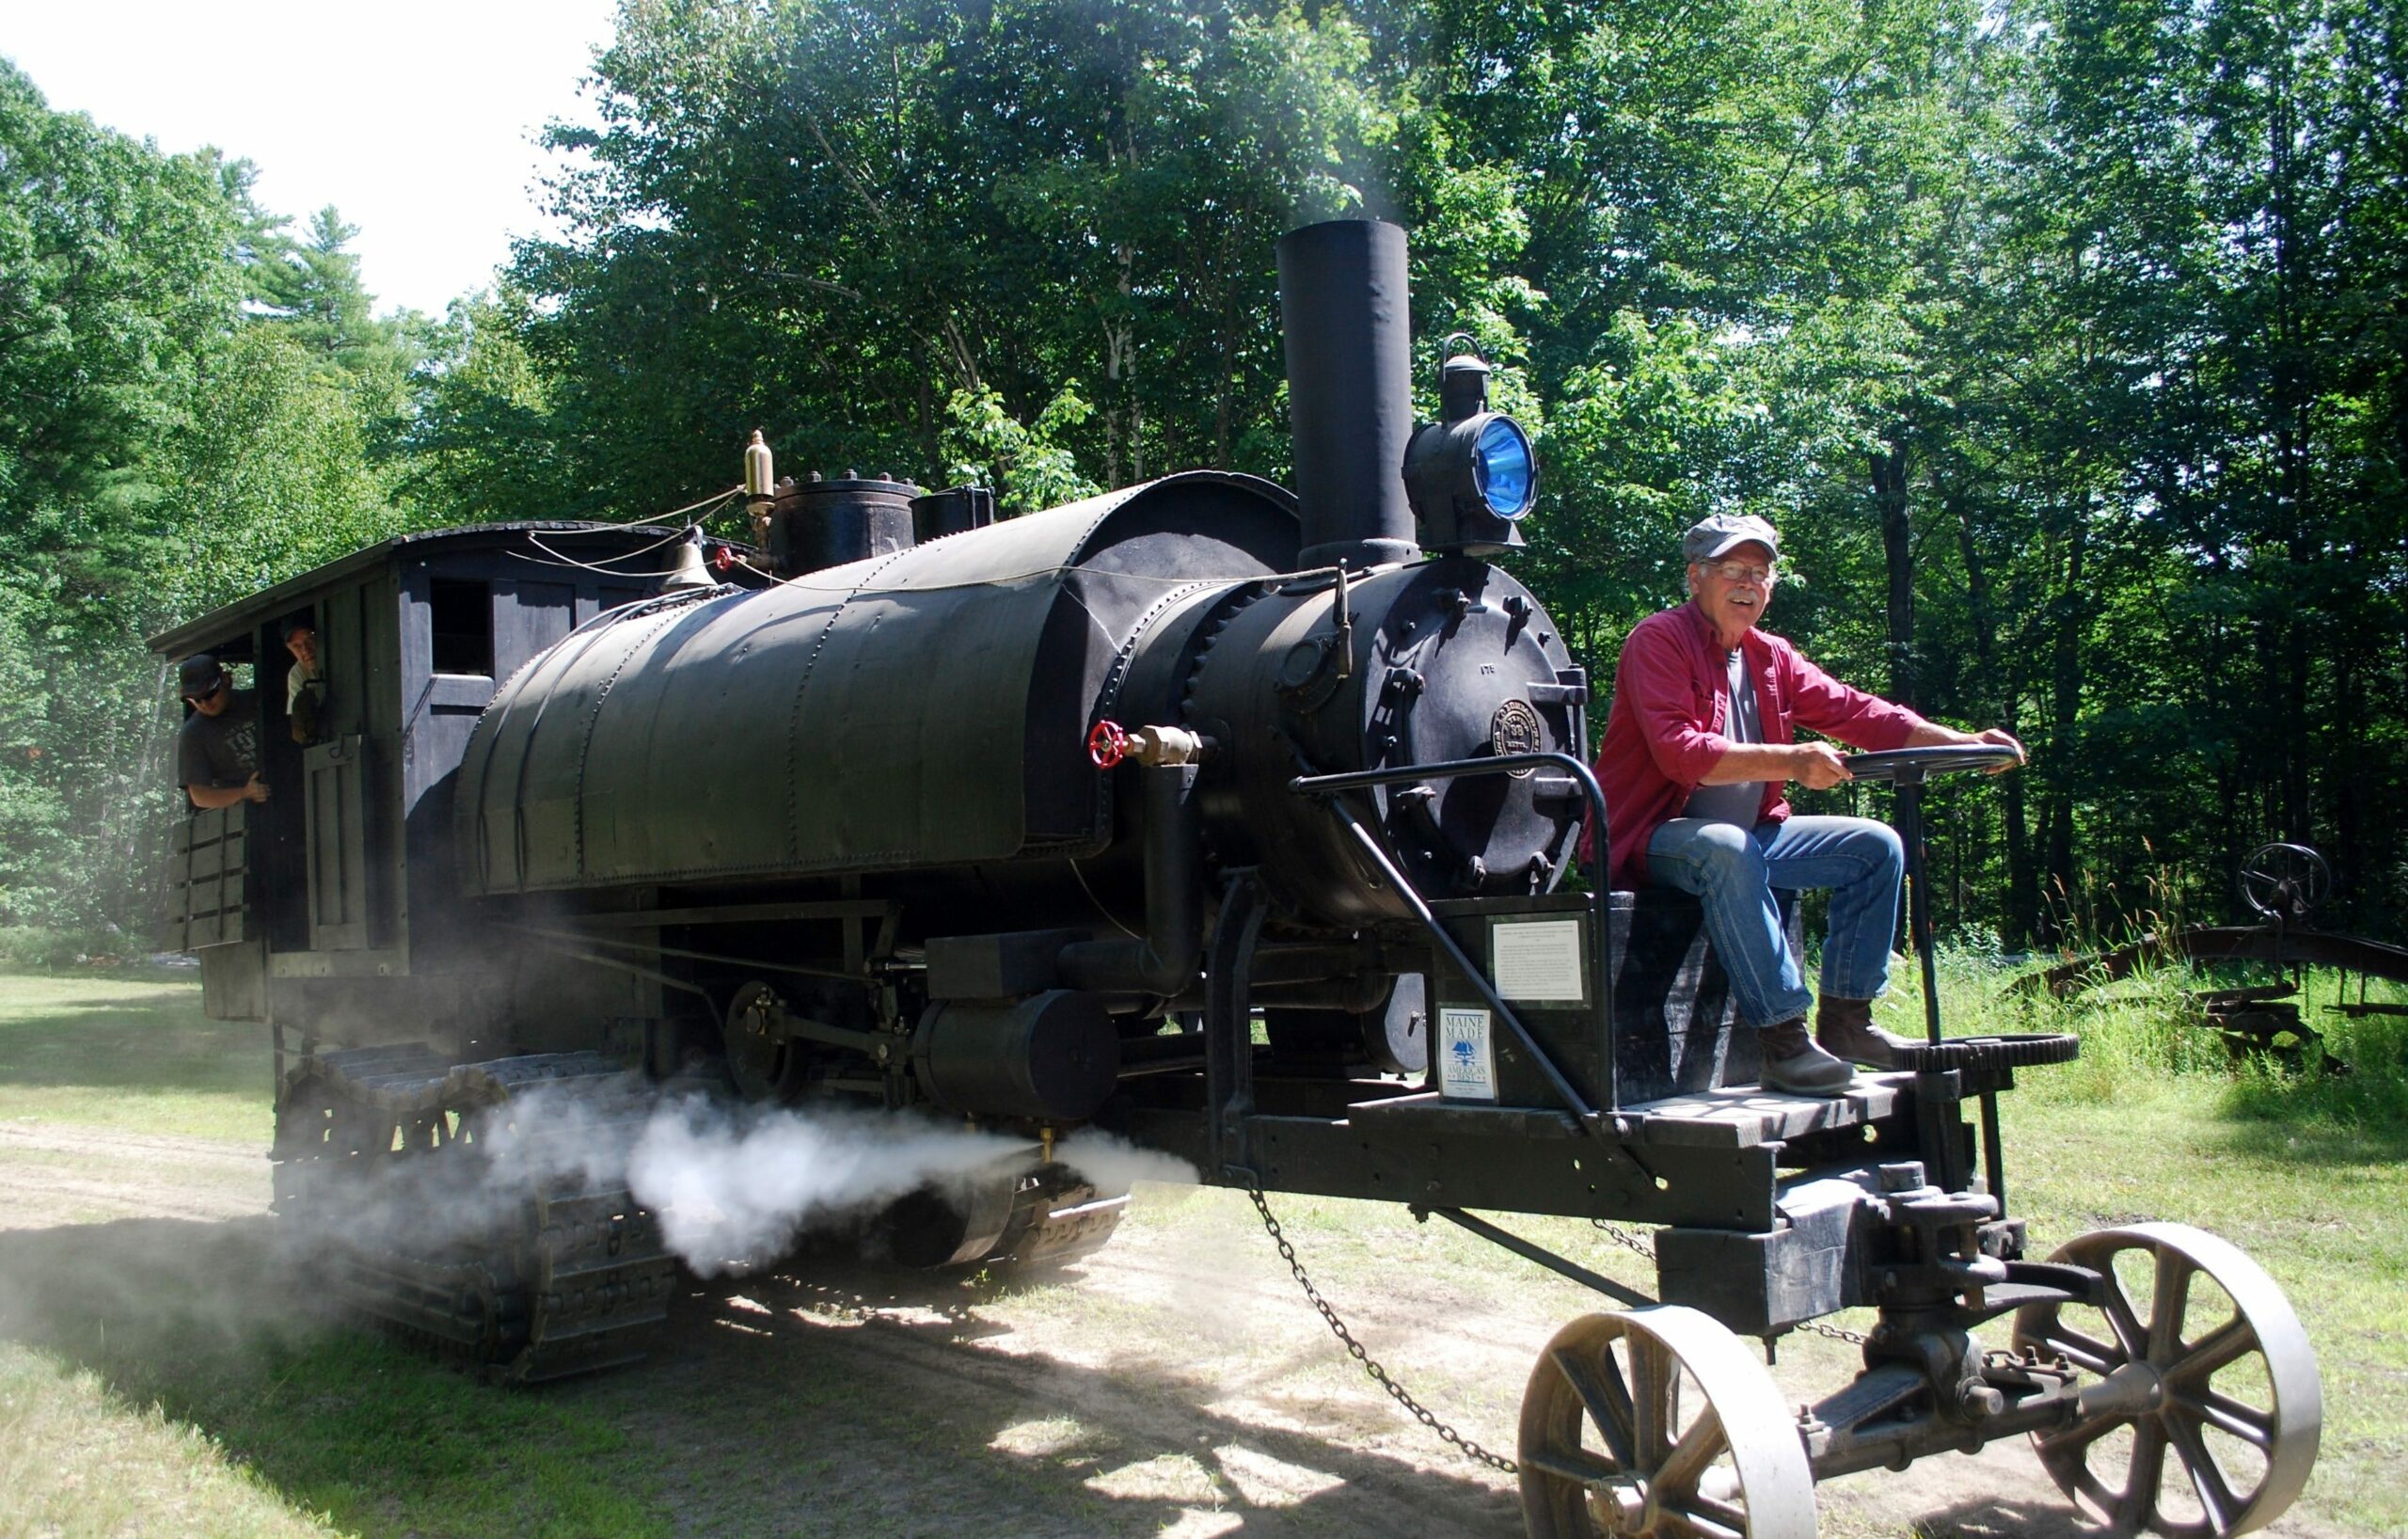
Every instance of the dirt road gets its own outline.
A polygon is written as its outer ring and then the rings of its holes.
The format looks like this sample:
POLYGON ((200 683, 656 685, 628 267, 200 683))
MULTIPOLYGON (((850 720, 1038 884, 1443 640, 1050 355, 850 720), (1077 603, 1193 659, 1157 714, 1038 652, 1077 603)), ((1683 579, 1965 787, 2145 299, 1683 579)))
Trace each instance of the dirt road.
MULTIPOLYGON (((879 1272, 844 1261, 735 1283, 694 1283, 679 1300, 664 1348, 643 1366, 540 1391, 614 1421, 650 1459, 677 1531, 702 1537, 826 1533, 1497 1535, 1522 1532, 1513 1481, 1458 1455, 1396 1407, 1344 1353, 1307 1305, 1241 1194, 1148 1186, 1114 1243, 1052 1285, 1017 1286, 879 1272)), ((256 1151, 192 1139, 0 1123, 0 1328, 39 1336, 44 1309, 203 1309, 214 1328, 292 1330, 308 1313, 281 1286, 263 1158, 256 1151)), ((1521 1387, 1545 1340, 1594 1298, 1501 1253, 1390 1210, 1283 1202, 1296 1247, 1359 1339, 1468 1438, 1510 1453, 1521 1387)), ((1833 1539, 1886 1533, 2052 1539, 2086 1532, 2020 1441, 1824 1485, 1822 1532, 1833 1539)), ((1836 1342, 1794 1338, 1775 1375, 1790 1399, 1811 1399, 1847 1375, 1850 1352, 1836 1342)))

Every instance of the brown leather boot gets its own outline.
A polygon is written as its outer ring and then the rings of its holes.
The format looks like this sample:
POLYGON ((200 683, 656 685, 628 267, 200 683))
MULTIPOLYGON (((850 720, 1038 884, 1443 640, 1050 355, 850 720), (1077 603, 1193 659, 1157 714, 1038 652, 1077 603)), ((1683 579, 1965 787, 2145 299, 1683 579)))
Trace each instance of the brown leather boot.
POLYGON ((1918 1044, 1872 1025, 1872 1001, 1825 996, 1819 1002, 1816 1012, 1815 1039, 1821 1047, 1839 1057, 1880 1071, 1895 1070, 1905 1062, 1901 1051, 1918 1044))
POLYGON ((1818 1048, 1807 1033, 1804 1016, 1759 1028, 1761 1064, 1759 1085, 1764 1089, 1784 1093, 1830 1098, 1844 1094, 1855 1076, 1850 1065, 1818 1048))

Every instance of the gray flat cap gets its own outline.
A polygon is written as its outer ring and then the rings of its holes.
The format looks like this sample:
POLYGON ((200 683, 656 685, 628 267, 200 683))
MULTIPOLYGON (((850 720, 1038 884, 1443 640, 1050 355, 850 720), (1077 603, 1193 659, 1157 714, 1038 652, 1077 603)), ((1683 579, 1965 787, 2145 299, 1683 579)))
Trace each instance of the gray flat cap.
POLYGON ((1685 561, 1693 562, 1715 560, 1744 542, 1761 543, 1777 557, 1780 548, 1778 533, 1766 520, 1751 515, 1714 515, 1695 524, 1685 534, 1682 546, 1685 561))

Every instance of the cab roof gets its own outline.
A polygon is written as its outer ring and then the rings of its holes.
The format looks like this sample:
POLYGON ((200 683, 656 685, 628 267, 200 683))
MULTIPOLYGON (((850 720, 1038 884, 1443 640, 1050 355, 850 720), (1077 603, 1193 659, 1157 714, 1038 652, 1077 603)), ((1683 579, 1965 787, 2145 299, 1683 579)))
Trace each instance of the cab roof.
POLYGON ((245 634, 262 622, 299 606, 320 591, 400 559, 405 552, 447 555, 521 543, 529 534, 615 534, 628 547, 650 546, 683 532, 680 527, 658 524, 627 525, 581 520, 535 520, 452 527, 398 534, 263 589, 154 636, 146 644, 157 655, 173 658, 207 648, 224 639, 245 634))

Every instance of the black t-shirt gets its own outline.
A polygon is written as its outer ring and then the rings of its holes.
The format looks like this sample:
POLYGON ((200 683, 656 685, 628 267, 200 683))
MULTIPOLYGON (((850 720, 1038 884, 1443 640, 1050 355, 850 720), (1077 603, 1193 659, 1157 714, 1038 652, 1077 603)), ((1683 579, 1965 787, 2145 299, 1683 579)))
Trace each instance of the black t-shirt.
POLYGON ((259 768, 258 716, 255 690, 233 690, 227 709, 214 717, 193 710, 180 728, 177 745, 177 785, 181 787, 199 784, 215 789, 245 785, 259 768))

